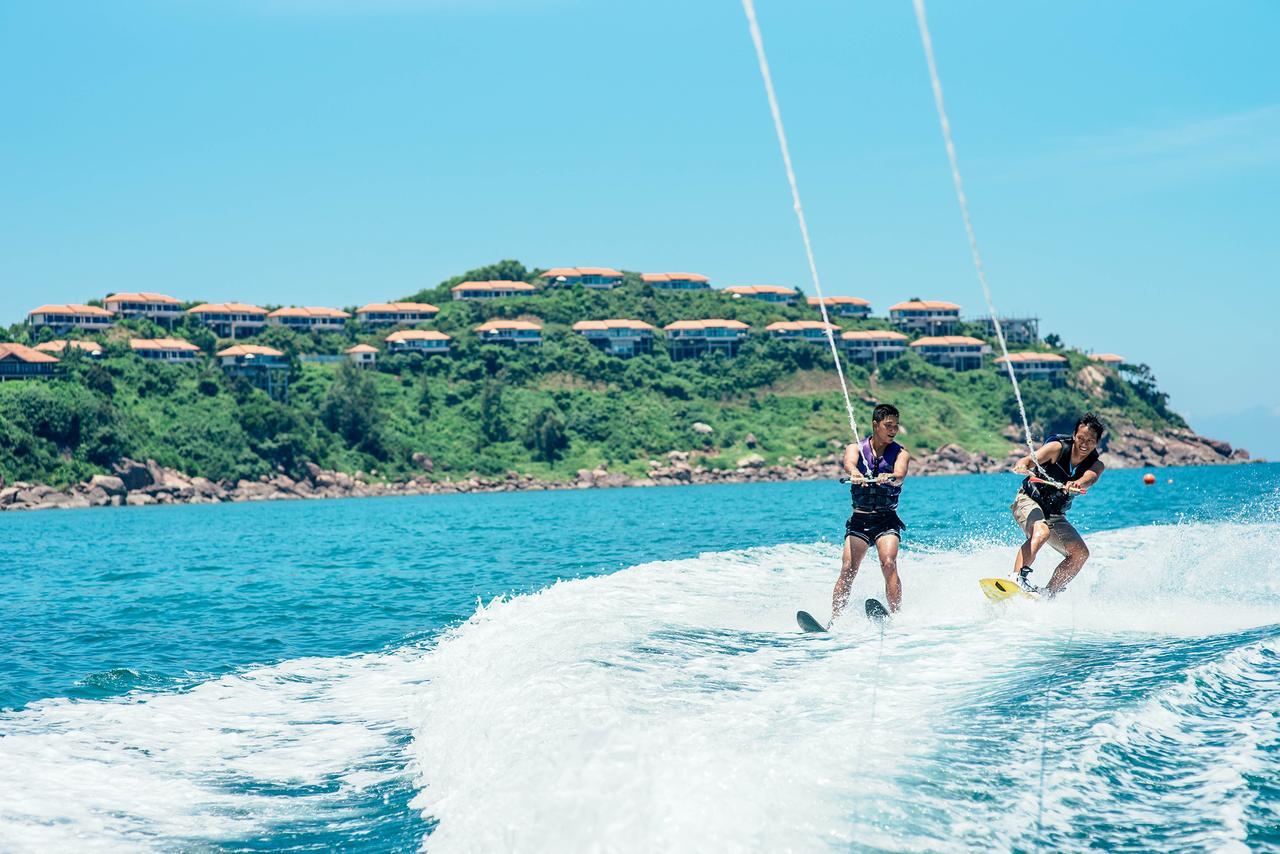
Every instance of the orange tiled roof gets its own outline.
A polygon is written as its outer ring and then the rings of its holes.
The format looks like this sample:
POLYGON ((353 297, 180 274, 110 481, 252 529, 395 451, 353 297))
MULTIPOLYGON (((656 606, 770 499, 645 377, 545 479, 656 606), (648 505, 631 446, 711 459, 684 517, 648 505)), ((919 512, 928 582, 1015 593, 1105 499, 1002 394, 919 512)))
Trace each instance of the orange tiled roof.
POLYGON ((694 273, 672 272, 666 273, 645 273, 641 274, 642 280, 646 282, 667 282, 675 280, 684 281, 701 282, 705 283, 711 281, 708 277, 703 275, 694 273))
POLYGON ((170 305, 179 305, 180 301, 170 296, 152 292, 138 292, 136 293, 117 293, 109 296, 103 301, 108 304, 115 302, 147 302, 162 303, 170 305))
POLYGON ((56 313, 63 314, 78 314, 109 317, 114 316, 114 312, 101 307, 78 304, 48 304, 39 307, 29 312, 27 315, 56 313))
POLYGON ((922 300, 909 300, 894 305, 889 308, 890 312, 902 310, 936 310, 959 311, 961 306, 957 304, 944 301, 922 300))
POLYGON ((236 356, 267 356, 280 357, 285 356, 283 352, 270 347, 253 344, 239 344, 227 348, 217 353, 217 357, 236 356))
POLYGON ((702 320, 679 320, 665 326, 665 330, 685 330, 715 328, 740 329, 750 329, 749 324, 736 320, 714 319, 704 319, 702 320))
POLYGON ((436 330, 402 330, 390 334, 384 340, 388 342, 398 342, 414 340, 451 340, 451 336, 436 330))
POLYGON ((267 315, 266 310, 257 306, 236 302, 213 304, 206 303, 196 306, 188 310, 187 314, 224 313, 247 314, 254 314, 267 315))
POLYGON ((539 278, 555 278, 561 276, 568 278, 592 275, 615 277, 622 277, 623 273, 612 268, 598 267, 557 267, 548 270, 539 275, 539 278))
POLYGON ((911 347, 928 346, 971 346, 976 345, 981 346, 987 343, 979 339, 967 336, 933 336, 929 337, 923 337, 911 343, 911 347))
POLYGON ((395 302, 393 303, 379 303, 369 304, 357 309, 357 314, 362 314, 374 312, 439 312, 438 307, 430 304, 411 302, 395 302))
POLYGON ((167 338, 150 339, 136 338, 129 338, 131 350, 170 350, 199 351, 199 346, 183 339, 167 338))
POLYGON ((285 307, 270 312, 267 317, 308 317, 341 318, 345 319, 352 317, 349 313, 337 309, 326 307, 285 307))
POLYGON ((5 343, 0 345, 0 361, 12 358, 25 363, 58 363, 59 359, 45 352, 16 343, 5 343))
POLYGON ((889 330, 857 330, 844 332, 841 337, 845 340, 892 340, 905 341, 909 337, 903 333, 889 330))
POLYGON ((93 354, 101 354, 103 350, 102 346, 96 342, 83 340, 68 340, 58 339, 36 345, 35 349, 46 353, 60 353, 65 351, 68 346, 93 354))
POLYGON ((484 290, 508 290, 524 292, 537 290, 534 285, 524 282, 501 280, 491 281, 465 281, 451 288, 452 292, 484 290))
POLYGON ((724 288, 723 292, 746 295, 770 293, 774 294, 797 295, 794 289, 781 286, 771 285, 738 285, 724 288))
POLYGON ((1092 360, 1107 363, 1122 363, 1126 360, 1121 356, 1113 353, 1103 353, 1101 354, 1093 354, 1088 357, 1092 360))
MULTIPOLYGON (((1039 361, 1060 362, 1064 363, 1068 361, 1066 357, 1058 354, 1027 351, 1009 353, 1008 361, 1016 363, 1021 362, 1032 362, 1039 361)), ((1003 363, 1007 360, 1002 356, 995 359, 995 363, 1003 363)))
POLYGON ((766 331, 801 331, 810 329, 829 330, 834 331, 840 329, 837 325, 814 320, 801 320, 799 321, 777 321, 766 326, 766 331))
POLYGON ((619 319, 607 319, 603 320, 585 320, 574 323, 572 327, 572 331, 593 331, 617 328, 624 328, 638 330, 650 330, 655 329, 652 325, 641 320, 619 319))
POLYGON ((806 301, 811 306, 817 306, 824 301, 828 305, 850 305, 869 306, 870 302, 866 299, 850 296, 831 296, 823 298, 813 297, 808 297, 806 301))
POLYGON ((542 325, 528 321, 498 319, 494 319, 475 327, 474 331, 479 332, 485 332, 505 330, 540 330, 542 325))
POLYGON ((367 344, 357 344, 343 351, 348 354, 365 353, 375 353, 379 352, 377 348, 367 344))

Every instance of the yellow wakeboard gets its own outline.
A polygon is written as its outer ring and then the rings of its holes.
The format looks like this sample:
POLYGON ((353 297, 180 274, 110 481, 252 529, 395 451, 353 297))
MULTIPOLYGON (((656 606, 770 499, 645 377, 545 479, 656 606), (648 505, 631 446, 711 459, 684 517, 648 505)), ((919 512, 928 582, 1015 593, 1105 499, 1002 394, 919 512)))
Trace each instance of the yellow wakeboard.
POLYGON ((1018 598, 1035 600, 1041 598, 1035 594, 1025 591, 1014 581, 1008 578, 984 578, 979 580, 979 586, 990 601, 1000 602, 1018 598))

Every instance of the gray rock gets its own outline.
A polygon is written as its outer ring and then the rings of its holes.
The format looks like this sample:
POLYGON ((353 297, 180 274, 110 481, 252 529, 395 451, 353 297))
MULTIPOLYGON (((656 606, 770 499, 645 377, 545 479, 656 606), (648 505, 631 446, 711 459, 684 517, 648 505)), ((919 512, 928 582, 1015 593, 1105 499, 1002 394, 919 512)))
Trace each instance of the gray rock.
POLYGON ((765 459, 759 454, 753 453, 738 459, 736 464, 738 468, 757 469, 765 465, 765 459))
POLYGON ((714 428, 703 422, 695 422, 691 425, 691 429, 696 433, 703 435, 709 435, 714 433, 714 428))
POLYGON ((153 480, 146 464, 135 461, 128 458, 123 458, 113 467, 117 475, 123 482, 127 490, 131 491, 141 489, 152 484, 153 480))
POLYGON ((430 472, 434 471, 434 463, 432 458, 421 452, 414 452, 411 457, 413 464, 423 471, 430 472))
POLYGON ((110 495, 107 491, 100 487, 95 486, 88 491, 85 496, 88 502, 89 506, 99 507, 108 505, 110 502, 110 495))
POLYGON ((756 448, 758 441, 754 434, 749 432, 744 439, 744 444, 749 448, 756 448))
POLYGON ((157 503, 156 498, 149 494, 138 492, 130 492, 125 499, 126 506, 140 506, 153 505, 157 503))
POLYGON ((16 499, 16 497, 21 491, 17 486, 11 486, 0 489, 0 506, 6 506, 13 503, 16 499))
POLYGON ((109 495, 123 495, 127 490, 125 484, 122 478, 109 475, 95 474, 89 481, 90 490, 97 489, 102 491, 109 495))
POLYGON ((304 466, 308 474, 308 478, 313 481, 317 481, 324 474, 324 470, 319 466, 313 462, 307 461, 304 466))

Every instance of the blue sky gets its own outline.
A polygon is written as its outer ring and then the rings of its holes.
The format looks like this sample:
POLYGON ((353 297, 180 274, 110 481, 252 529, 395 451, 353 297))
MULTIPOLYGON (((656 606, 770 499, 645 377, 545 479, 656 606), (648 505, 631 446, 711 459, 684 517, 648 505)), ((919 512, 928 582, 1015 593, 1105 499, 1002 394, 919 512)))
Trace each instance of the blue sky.
MULTIPOLYGON (((156 290, 184 298, 346 305, 403 295, 474 266, 512 256, 532 265, 588 265, 704 272, 716 282, 810 285, 743 12, 737 0, 641 3, 495 0, 118 0, 112 3, 0 1, 0 321, 15 322, 38 303, 84 300, 118 290, 156 290)), ((1147 362, 1192 424, 1280 458, 1280 386, 1271 371, 1280 264, 1280 72, 1272 54, 1280 34, 1280 5, 1273 3, 933 3, 929 18, 967 189, 996 302, 1002 312, 1033 312, 1071 344, 1147 362)), ((954 199, 910 2, 757 2, 826 290, 869 297, 878 311, 908 295, 955 300, 977 315, 982 302, 954 199)))

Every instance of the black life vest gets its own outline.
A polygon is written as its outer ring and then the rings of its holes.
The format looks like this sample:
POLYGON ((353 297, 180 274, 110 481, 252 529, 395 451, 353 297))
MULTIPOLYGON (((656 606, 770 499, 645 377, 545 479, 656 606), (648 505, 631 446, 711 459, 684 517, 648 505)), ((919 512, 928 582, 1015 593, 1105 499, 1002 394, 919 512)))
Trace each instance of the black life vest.
MULTIPOLYGON (((901 490, 901 484, 864 484, 852 483, 851 488, 851 496, 854 511, 865 513, 884 513, 896 511, 901 490)), ((885 449, 881 456, 876 457, 870 436, 860 444, 857 462, 857 469, 864 477, 873 478, 882 474, 892 474, 899 454, 903 447, 892 441, 885 449), (871 469, 867 465, 867 458, 871 458, 871 469)))
MULTIPOLYGON (((1054 459, 1040 466, 1047 477, 1064 484, 1079 480, 1100 458, 1096 447, 1076 466, 1071 466, 1071 457, 1074 441, 1072 435, 1059 435, 1049 439, 1045 444, 1055 441, 1061 443, 1061 450, 1054 459)), ((1035 501, 1047 515, 1063 515, 1069 508, 1073 499, 1073 494, 1048 484, 1033 483, 1029 477, 1023 481, 1021 490, 1035 501)))

